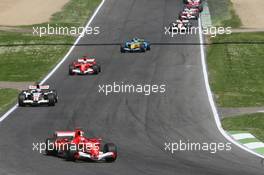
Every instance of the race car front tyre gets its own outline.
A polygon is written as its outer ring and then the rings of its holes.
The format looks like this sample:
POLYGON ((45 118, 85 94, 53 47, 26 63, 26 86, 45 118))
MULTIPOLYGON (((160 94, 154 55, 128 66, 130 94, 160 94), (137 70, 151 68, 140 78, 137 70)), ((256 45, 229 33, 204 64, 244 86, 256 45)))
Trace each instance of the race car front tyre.
POLYGON ((117 148, 115 144, 112 143, 108 143, 104 145, 103 152, 105 153, 109 152, 113 152, 114 154, 114 156, 113 157, 109 157, 104 160, 107 162, 114 162, 116 160, 117 156, 117 148))
POLYGON ((203 5, 202 4, 198 7, 200 14, 203 10, 203 5))
POLYGON ((146 50, 150 51, 151 49, 149 43, 146 48, 146 50))
POLYGON ((47 138, 45 144, 46 144, 46 148, 45 151, 46 155, 58 156, 57 155, 58 153, 55 147, 55 143, 54 145, 55 141, 55 139, 53 138, 47 138))
POLYGON ((53 94, 48 94, 48 105, 51 106, 55 106, 56 100, 56 98, 54 94, 52 93, 53 94))
POLYGON ((140 50, 141 52, 145 52, 146 50, 144 45, 140 45, 140 50))
POLYGON ((21 105, 21 107, 25 106, 24 99, 25 101, 26 97, 24 94, 19 94, 18 99, 18 103, 20 107, 21 105))
POLYGON ((57 91, 56 90, 52 90, 52 91, 55 96, 55 102, 57 103, 58 102, 58 98, 57 91))
POLYGON ((95 65, 91 68, 93 68, 94 74, 98 74, 100 71, 100 66, 99 65, 95 65))
POLYGON ((101 71, 101 65, 98 65, 99 71, 100 73, 101 71))

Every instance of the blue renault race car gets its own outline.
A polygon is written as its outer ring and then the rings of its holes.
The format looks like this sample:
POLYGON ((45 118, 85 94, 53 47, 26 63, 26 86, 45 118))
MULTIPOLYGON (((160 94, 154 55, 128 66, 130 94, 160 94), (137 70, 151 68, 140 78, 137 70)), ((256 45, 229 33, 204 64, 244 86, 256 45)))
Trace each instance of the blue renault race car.
POLYGON ((150 43, 144 40, 145 39, 134 38, 130 41, 126 41, 124 45, 121 45, 120 49, 121 53, 130 52, 144 52, 150 50, 150 43))

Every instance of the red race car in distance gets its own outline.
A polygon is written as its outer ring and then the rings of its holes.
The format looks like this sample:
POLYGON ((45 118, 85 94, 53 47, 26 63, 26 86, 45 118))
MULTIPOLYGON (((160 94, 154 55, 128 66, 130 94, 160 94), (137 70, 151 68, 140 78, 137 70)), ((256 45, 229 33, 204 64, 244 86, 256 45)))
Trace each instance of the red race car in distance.
POLYGON ((76 131, 59 131, 55 132, 53 137, 51 138, 47 138, 46 141, 46 154, 60 157, 64 158, 69 161, 83 160, 84 161, 98 161, 113 162, 116 160, 117 156, 117 147, 112 143, 108 143, 104 145, 103 149, 101 149, 101 139, 99 138, 88 138, 84 136, 84 132, 79 129, 74 130, 76 131))
POLYGON ((97 73, 101 72, 101 67, 96 61, 94 58, 89 58, 85 56, 82 57, 77 60, 73 61, 69 66, 69 75, 74 75, 78 74, 78 75, 95 74, 99 74, 97 73))
POLYGON ((203 0, 183 0, 184 4, 185 4, 185 8, 189 8, 196 9, 200 12, 204 11, 203 10, 203 0))

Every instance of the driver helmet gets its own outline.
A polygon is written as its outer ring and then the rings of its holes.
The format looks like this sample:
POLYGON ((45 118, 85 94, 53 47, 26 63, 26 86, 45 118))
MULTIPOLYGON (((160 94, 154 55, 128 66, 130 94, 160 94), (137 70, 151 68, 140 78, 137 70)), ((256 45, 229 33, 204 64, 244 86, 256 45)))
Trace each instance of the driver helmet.
POLYGON ((134 42, 138 42, 139 40, 140 39, 136 37, 132 39, 134 42))
POLYGON ((81 130, 77 129, 75 132, 75 137, 81 136, 79 137, 84 137, 84 132, 81 130))

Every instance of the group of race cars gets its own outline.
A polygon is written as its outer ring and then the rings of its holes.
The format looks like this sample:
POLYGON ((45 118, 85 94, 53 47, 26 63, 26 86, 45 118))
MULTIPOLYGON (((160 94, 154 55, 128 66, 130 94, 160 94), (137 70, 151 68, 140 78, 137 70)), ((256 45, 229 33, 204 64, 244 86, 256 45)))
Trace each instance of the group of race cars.
MULTIPOLYGON (((56 90, 51 90, 49 86, 50 85, 41 85, 37 83, 36 85, 30 85, 28 89, 26 90, 22 90, 21 92, 18 96, 18 105, 22 107, 29 105, 37 105, 46 104, 49 106, 54 106, 58 101, 58 96, 56 90)), ((87 74, 93 75, 97 74, 101 72, 101 65, 97 62, 95 58, 84 56, 82 57, 77 59, 70 63, 69 68, 69 75, 73 76, 74 75, 89 75, 87 74)), ((132 40, 127 41, 122 45, 120 46, 121 50, 120 48, 121 53, 130 52, 145 52, 150 50, 150 44, 149 42, 142 39, 137 38, 133 38, 132 40)))
POLYGON ((191 29, 192 25, 191 20, 196 20, 198 19, 200 14, 203 10, 203 0, 183 0, 184 4, 184 8, 183 9, 179 14, 178 19, 170 24, 170 30, 171 32, 176 30, 177 31, 187 31, 191 29))
MULTIPOLYGON (((67 160, 72 161, 80 160, 97 161, 114 162, 117 157, 117 148, 115 144, 111 143, 107 143, 102 148, 102 140, 99 138, 88 138, 84 136, 84 132, 80 129, 76 129, 75 131, 56 131, 52 137, 46 139, 46 154, 49 155, 61 157, 67 160)), ((38 83, 35 85, 30 85, 27 90, 23 90, 19 93, 18 98, 18 104, 20 107, 31 106, 43 105, 54 106, 58 101, 58 96, 56 90, 50 89, 50 85, 41 85, 38 83)), ((80 75, 97 74, 101 72, 101 67, 99 63, 97 63, 96 59, 91 57, 84 56, 70 63, 69 68, 69 75, 80 75)), ((133 39, 124 43, 120 48, 121 53, 130 52, 145 52, 150 50, 150 43, 142 39, 137 38, 133 38, 133 39)))
MULTIPOLYGON (((46 154, 66 158, 64 159, 72 161, 79 160, 104 161, 108 162, 112 162, 116 160, 117 156, 117 148, 115 144, 111 143, 106 144, 102 148, 101 139, 99 138, 88 138, 84 136, 84 132, 80 129, 76 129, 75 131, 56 131, 52 137, 46 139, 46 154)), ((46 104, 49 106, 54 106, 58 101, 58 96, 56 90, 50 89, 49 85, 45 85, 35 84, 37 85, 32 85, 26 90, 21 91, 18 96, 18 105, 22 107, 29 105, 37 105, 46 104)), ((175 24, 173 22, 171 28, 187 28, 191 27, 190 20, 198 19, 199 14, 202 10, 202 0, 184 0, 185 5, 183 11, 180 12, 179 17, 175 24)), ((84 56, 76 60, 69 64, 69 75, 78 75, 97 74, 101 72, 101 68, 100 64, 96 62, 95 58, 84 56)), ((131 52, 145 52, 151 50, 151 45, 147 40, 136 38, 131 39, 120 46, 120 53, 131 52)))

